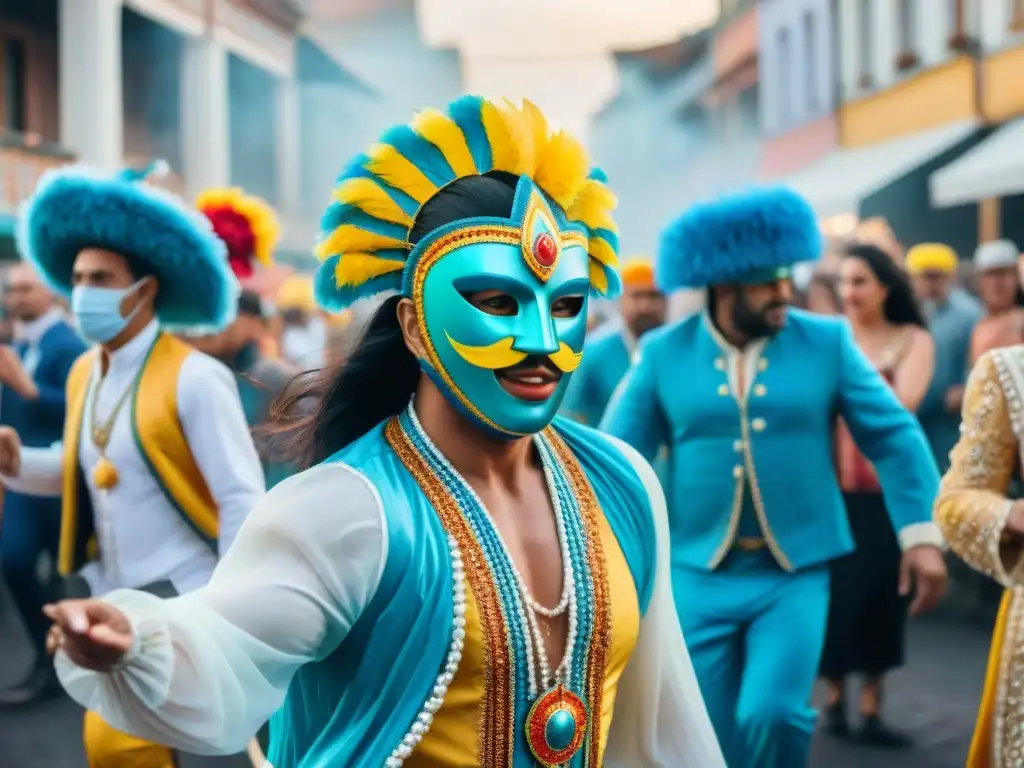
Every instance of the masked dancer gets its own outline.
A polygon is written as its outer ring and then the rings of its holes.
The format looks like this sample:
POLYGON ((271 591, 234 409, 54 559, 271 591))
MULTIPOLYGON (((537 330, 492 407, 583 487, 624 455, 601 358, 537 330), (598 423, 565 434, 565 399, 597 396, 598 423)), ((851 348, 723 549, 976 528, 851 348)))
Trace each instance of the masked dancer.
POLYGON ((53 610, 63 644, 57 672, 72 695, 129 731, 197 751, 232 752, 274 711, 269 761, 276 768, 307 766, 570 766, 723 768, 724 764, 693 675, 672 601, 664 501, 651 467, 623 443, 555 415, 583 348, 589 295, 614 296, 619 287, 612 195, 573 137, 549 130, 539 110, 466 97, 389 131, 342 173, 324 223, 317 291, 321 304, 336 311, 359 299, 391 291, 308 427, 310 469, 277 485, 253 513, 207 589, 166 602, 143 592, 118 592, 101 601, 64 603, 53 610))
POLYGON ((662 238, 658 263, 659 283, 666 292, 682 287, 707 289, 706 311, 648 334, 603 426, 650 458, 667 442, 671 453, 670 515, 674 592, 681 622, 708 707, 731 768, 795 768, 806 765, 816 716, 808 706, 824 641, 829 598, 829 561, 852 550, 853 543, 833 465, 833 426, 838 410, 859 448, 875 464, 893 527, 897 531, 907 580, 916 576, 918 611, 933 604, 945 588, 946 573, 938 533, 928 513, 937 491, 938 474, 920 428, 857 346, 847 322, 787 308, 791 298, 790 268, 794 263, 818 259, 823 242, 811 206, 789 189, 759 189, 692 207, 668 227, 662 238))
MULTIPOLYGON (((236 311, 238 286, 221 243, 204 218, 144 180, 146 174, 131 172, 112 178, 74 167, 46 174, 24 212, 18 247, 57 291, 68 296, 77 329, 93 346, 73 366, 67 380, 67 411, 63 442, 50 449, 20 448, 17 433, 2 432, 4 483, 20 492, 63 497, 58 565, 69 593, 101 596, 124 586, 166 596, 202 587, 264 491, 263 473, 247 427, 233 375, 227 368, 166 332, 176 326, 220 328, 231 322, 236 311)), ((90 768, 170 768, 177 763, 170 749, 111 727, 117 712, 89 710, 85 723, 85 745, 90 768)))

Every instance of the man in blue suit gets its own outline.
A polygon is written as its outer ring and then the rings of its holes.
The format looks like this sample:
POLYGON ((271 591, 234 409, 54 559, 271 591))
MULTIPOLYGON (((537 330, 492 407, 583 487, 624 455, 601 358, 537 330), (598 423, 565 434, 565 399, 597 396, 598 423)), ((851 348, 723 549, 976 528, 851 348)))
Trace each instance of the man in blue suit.
POLYGON ((816 217, 804 199, 786 189, 763 189, 690 208, 662 236, 657 269, 661 289, 707 288, 707 310, 646 335, 634 366, 604 420, 603 429, 633 445, 650 460, 663 443, 671 447, 671 483, 667 491, 672 539, 672 569, 677 609, 707 704, 730 768, 799 768, 806 765, 815 717, 809 703, 824 640, 829 598, 829 561, 851 551, 853 544, 833 466, 832 432, 837 414, 843 417, 863 453, 875 464, 904 555, 902 588, 917 588, 912 610, 926 610, 938 600, 947 585, 940 535, 929 519, 940 478, 922 430, 857 347, 847 322, 790 309, 790 266, 818 258, 822 245, 816 217))
MULTIPOLYGON (((61 439, 65 416, 65 380, 73 363, 86 348, 75 331, 65 322, 53 296, 27 263, 19 263, 10 270, 5 301, 7 312, 15 319, 14 346, 0 348, 0 423, 14 428, 26 446, 46 447, 61 439)), ((0 561, 7 584, 37 651, 36 663, 23 681, 12 689, 0 692, 0 705, 22 704, 49 693, 59 691, 50 661, 44 651, 48 622, 42 613, 42 606, 55 598, 56 577, 40 573, 41 554, 48 553, 54 575, 60 524, 60 500, 26 496, 7 490, 3 504, 3 532, 0 538, 0 561)))

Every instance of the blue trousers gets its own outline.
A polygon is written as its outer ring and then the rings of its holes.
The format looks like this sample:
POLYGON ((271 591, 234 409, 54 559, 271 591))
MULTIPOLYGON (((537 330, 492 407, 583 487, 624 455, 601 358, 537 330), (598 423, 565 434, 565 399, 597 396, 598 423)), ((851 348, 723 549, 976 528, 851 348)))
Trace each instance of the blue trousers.
POLYGON ((805 768, 817 716, 810 702, 825 636, 829 598, 829 572, 826 565, 788 574, 780 569, 767 551, 752 553, 732 552, 716 572, 674 566, 673 577, 676 604, 685 638, 709 713, 729 768, 805 768))
POLYGON ((36 649, 43 659, 45 640, 49 622, 42 614, 43 605, 55 599, 58 582, 55 572, 46 580, 39 579, 39 559, 44 552, 49 553, 55 571, 60 526, 60 500, 26 496, 8 491, 4 499, 3 531, 0 537, 0 561, 6 583, 36 649))

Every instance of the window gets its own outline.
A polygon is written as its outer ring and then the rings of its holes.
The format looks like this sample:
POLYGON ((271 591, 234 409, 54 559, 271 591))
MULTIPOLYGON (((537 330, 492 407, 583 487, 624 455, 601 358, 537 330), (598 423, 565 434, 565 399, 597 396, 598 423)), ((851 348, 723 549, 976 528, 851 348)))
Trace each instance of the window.
POLYGON ((897 5, 898 42, 900 53, 916 53, 916 40, 918 28, 916 10, 916 0, 898 0, 897 5))
POLYGON ((873 29, 873 0, 858 0, 858 33, 859 79, 858 86, 867 88, 873 80, 873 44, 874 40, 873 29))
POLYGON ((782 28, 776 32, 777 90, 778 115, 780 127, 788 126, 793 117, 792 90, 792 70, 790 37, 788 29, 782 28))
POLYGON ((812 11, 806 11, 803 16, 803 32, 805 56, 804 68, 806 95, 808 109, 813 114, 817 114, 820 108, 819 87, 819 73, 818 69, 819 63, 823 61, 823 57, 819 55, 817 35, 816 16, 812 11))
POLYGON ((25 132, 27 128, 25 101, 26 97, 26 75, 24 43, 20 40, 14 38, 0 39, 0 53, 2 53, 2 92, 3 96, 2 109, 3 126, 7 131, 25 132))

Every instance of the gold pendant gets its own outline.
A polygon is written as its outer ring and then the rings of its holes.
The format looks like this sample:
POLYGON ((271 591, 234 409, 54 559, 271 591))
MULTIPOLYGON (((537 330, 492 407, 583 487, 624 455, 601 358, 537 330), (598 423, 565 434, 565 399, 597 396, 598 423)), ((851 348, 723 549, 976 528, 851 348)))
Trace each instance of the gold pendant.
POLYGON ((109 444, 110 436, 110 429, 98 425, 94 425, 91 431, 94 444, 101 450, 106 449, 109 444))
POLYGON ((107 457, 102 456, 92 472, 93 481, 97 487, 102 490, 110 490, 117 486, 119 479, 119 475, 117 469, 107 457))

